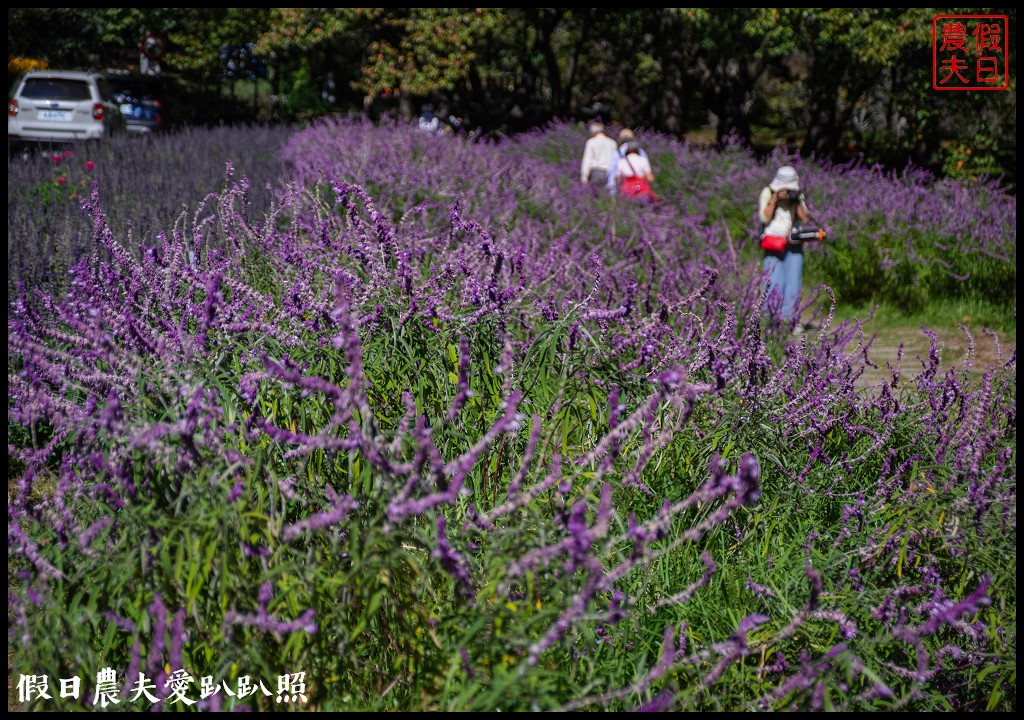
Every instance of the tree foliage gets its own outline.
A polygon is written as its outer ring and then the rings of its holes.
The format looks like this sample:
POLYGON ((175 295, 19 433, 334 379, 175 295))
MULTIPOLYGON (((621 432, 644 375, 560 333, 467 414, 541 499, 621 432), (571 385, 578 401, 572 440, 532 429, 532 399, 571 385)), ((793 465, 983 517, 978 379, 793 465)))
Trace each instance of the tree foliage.
POLYGON ((288 117, 306 117, 342 109, 411 117, 423 102, 443 103, 470 126, 494 133, 522 131, 557 118, 601 118, 626 125, 645 126, 679 135, 710 125, 719 144, 731 135, 746 143, 764 142, 765 131, 799 139, 803 153, 841 159, 848 135, 864 139, 873 160, 897 165, 909 158, 936 171, 947 166, 968 173, 1007 171, 1015 178, 1015 92, 938 93, 931 88, 932 18, 940 13, 1009 15, 1008 54, 1015 53, 1015 9, 864 8, 220 8, 15 8, 8 10, 8 58, 40 58, 54 67, 133 67, 138 61, 137 45, 145 31, 163 34, 171 44, 162 66, 208 88, 224 79, 223 47, 249 47, 267 65, 279 111, 288 117), (330 77, 338 91, 321 95, 320 84, 330 77))

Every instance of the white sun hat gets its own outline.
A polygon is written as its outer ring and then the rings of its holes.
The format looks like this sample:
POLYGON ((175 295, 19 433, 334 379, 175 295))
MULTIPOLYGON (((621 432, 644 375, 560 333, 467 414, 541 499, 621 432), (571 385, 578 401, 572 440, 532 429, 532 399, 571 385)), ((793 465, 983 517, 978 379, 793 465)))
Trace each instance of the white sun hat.
POLYGON ((782 166, 777 171, 774 178, 769 185, 771 191, 776 192, 783 189, 797 191, 800 189, 799 182, 799 177, 796 170, 791 166, 782 166))

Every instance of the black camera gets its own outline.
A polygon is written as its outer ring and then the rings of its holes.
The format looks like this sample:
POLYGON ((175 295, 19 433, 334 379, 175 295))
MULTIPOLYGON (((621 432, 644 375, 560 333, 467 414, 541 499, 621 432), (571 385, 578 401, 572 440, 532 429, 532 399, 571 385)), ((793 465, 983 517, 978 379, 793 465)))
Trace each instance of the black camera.
POLYGON ((777 192, 781 193, 784 191, 788 193, 788 199, 792 200, 796 200, 800 197, 801 193, 800 189, 794 190, 784 188, 777 192))

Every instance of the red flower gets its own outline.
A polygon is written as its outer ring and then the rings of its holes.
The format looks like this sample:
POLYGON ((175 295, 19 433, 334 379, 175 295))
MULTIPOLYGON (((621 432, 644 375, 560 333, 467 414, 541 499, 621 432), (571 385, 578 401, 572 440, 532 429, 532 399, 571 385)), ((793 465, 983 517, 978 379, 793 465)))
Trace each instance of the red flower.
POLYGON ((67 157, 71 157, 73 153, 73 151, 69 149, 64 151, 64 156, 67 157))
POLYGON ((90 160, 86 160, 84 164, 86 169, 89 170, 93 169, 95 166, 95 162, 90 160))
POLYGON ((65 184, 66 180, 64 176, 61 176, 57 178, 57 183, 61 185, 65 184))
POLYGON ((59 163, 62 161, 62 157, 58 154, 56 154, 52 156, 52 161, 55 163, 59 163))

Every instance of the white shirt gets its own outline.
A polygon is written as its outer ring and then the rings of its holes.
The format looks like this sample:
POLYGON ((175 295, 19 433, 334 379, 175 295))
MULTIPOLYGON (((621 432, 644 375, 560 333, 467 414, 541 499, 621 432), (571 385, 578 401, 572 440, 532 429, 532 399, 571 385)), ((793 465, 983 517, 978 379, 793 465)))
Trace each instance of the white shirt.
POLYGON ((621 177, 632 176, 639 176, 644 177, 649 173, 654 174, 648 158, 646 156, 633 153, 625 155, 618 160, 617 172, 616 175, 621 177))
POLYGON ((425 132, 436 132, 440 127, 440 120, 435 116, 421 116, 418 121, 419 129, 425 132))
MULTIPOLYGON (((764 187, 761 192, 759 199, 759 213, 761 221, 765 223, 764 235, 782 236, 788 239, 793 227, 796 218, 790 208, 795 206, 780 201, 776 203, 775 214, 771 219, 767 219, 764 214, 767 205, 772 195, 770 188, 764 187)), ((804 197, 802 192, 798 203, 806 208, 804 197)))
POLYGON ((602 133, 589 138, 585 145, 583 159, 581 165, 580 176, 581 182, 586 182, 592 169, 604 170, 611 174, 614 167, 613 162, 617 155, 617 145, 614 139, 602 133))
MULTIPOLYGON (((618 160, 614 162, 615 172, 610 172, 608 179, 608 187, 610 192, 612 192, 616 189, 618 176, 618 160)), ((626 156, 626 143, 621 143, 617 149, 617 158, 621 159, 626 156)), ((640 156, 649 162, 647 154, 643 149, 639 149, 640 156)))

